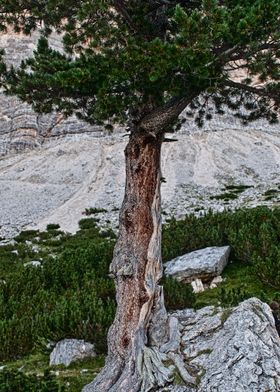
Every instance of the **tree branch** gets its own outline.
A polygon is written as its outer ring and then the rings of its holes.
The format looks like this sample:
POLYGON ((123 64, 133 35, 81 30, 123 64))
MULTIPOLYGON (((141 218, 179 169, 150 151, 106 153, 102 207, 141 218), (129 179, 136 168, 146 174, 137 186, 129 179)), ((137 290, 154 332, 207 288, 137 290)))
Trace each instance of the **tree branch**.
POLYGON ((151 133, 155 135, 165 132, 169 127, 173 126, 178 117, 182 112, 192 101, 195 98, 200 94, 198 93, 192 93, 194 94, 183 97, 179 97, 172 99, 162 106, 155 109, 143 117, 140 121, 139 127, 147 132, 151 133))
POLYGON ((123 17, 127 24, 129 28, 135 32, 137 31, 127 10, 127 8, 123 0, 114 0, 114 6, 117 12, 123 17))
POLYGON ((226 86, 238 89, 244 91, 249 92, 256 95, 264 97, 276 98, 276 95, 264 88, 261 88, 255 87, 238 82, 235 82, 231 80, 226 80, 224 84, 226 86))
POLYGON ((262 44, 253 50, 246 52, 246 48, 239 48, 239 52, 238 50, 228 53, 233 55, 228 56, 224 56, 222 53, 222 58, 226 58, 228 62, 241 60, 245 60, 250 58, 254 55, 264 50, 275 50, 280 49, 280 44, 278 43, 269 43, 267 42, 262 44))

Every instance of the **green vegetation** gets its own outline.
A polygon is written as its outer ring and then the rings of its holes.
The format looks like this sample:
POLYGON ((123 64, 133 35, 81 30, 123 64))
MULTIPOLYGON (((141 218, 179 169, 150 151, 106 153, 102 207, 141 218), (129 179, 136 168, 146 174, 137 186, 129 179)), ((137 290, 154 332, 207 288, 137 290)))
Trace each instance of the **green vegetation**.
POLYGON ((245 185, 242 184, 238 185, 226 185, 224 189, 230 191, 232 191, 236 193, 241 193, 253 187, 253 185, 245 185))
POLYGON ((280 245, 279 241, 280 225, 280 209, 276 207, 272 210, 263 206, 249 210, 241 210, 234 212, 224 212, 219 214, 209 213, 202 218, 197 218, 193 215, 187 216, 183 221, 170 220, 163 230, 163 257, 165 261, 194 250, 209 246, 216 246, 231 245, 230 261, 234 262, 229 264, 224 272, 225 281, 217 288, 196 295, 195 307, 201 307, 209 304, 227 306, 234 306, 244 299, 255 296, 268 302, 276 298, 280 299, 280 245))
POLYGON ((60 227, 60 225, 58 224, 48 224, 46 228, 47 232, 48 231, 58 230, 60 227))
POLYGON ((267 190, 264 194, 264 196, 274 195, 279 193, 279 190, 275 189, 269 189, 271 190, 267 190))
POLYGON ((222 200, 226 201, 233 200, 238 198, 238 195, 232 192, 233 193, 229 192, 227 192, 217 195, 211 196, 210 199, 212 200, 216 199, 217 200, 222 200))
POLYGON ((279 189, 269 189, 271 190, 267 190, 264 194, 264 200, 269 201, 267 200, 271 200, 278 196, 280 192, 279 193, 279 189))
MULTIPOLYGON (((82 229, 74 236, 63 234, 58 240, 40 235, 40 239, 35 239, 31 232, 32 245, 21 242, 13 247, 9 245, 0 248, 1 280, 5 282, 0 284, 0 360, 10 359, 30 353, 39 341, 50 339, 56 341, 66 337, 72 337, 83 338, 95 342, 98 351, 103 353, 106 349, 106 334, 115 314, 115 293, 113 281, 107 277, 109 263, 112 257, 114 242, 114 236, 110 231, 100 234, 94 223, 90 221, 86 229, 82 229), (29 261, 42 259, 42 269, 23 265, 29 261), (32 250, 34 245, 39 246, 40 252, 32 250), (17 249, 18 255, 11 252, 17 249)), ((18 237, 26 237, 26 231, 18 237)))
POLYGON ((0 372, 0 391, 3 392, 63 392, 66 390, 65 387, 60 387, 56 380, 54 376, 47 372, 42 376, 38 377, 35 375, 27 375, 22 372, 15 370, 14 371, 5 369, 0 372))
MULTIPOLYGON (((107 274, 115 242, 115 235, 112 230, 102 231, 98 229, 94 217, 80 221, 80 230, 74 235, 62 233, 57 227, 42 233, 35 231, 24 231, 16 237, 16 243, 0 247, 0 361, 7 366, 6 371, 1 373, 0 392, 21 391, 62 391, 70 381, 71 391, 78 391, 89 381, 102 365, 106 348, 106 335, 115 313, 115 291, 113 282, 107 274), (74 364, 68 368, 58 368, 59 374, 56 382, 48 372, 44 377, 44 372, 48 369, 48 355, 47 344, 48 340, 57 341, 63 338, 82 338, 95 343, 100 357, 92 361, 74 364), (25 262, 41 259, 42 267, 24 266, 25 262), (17 382, 22 386, 27 385, 26 389, 17 389, 17 382), (23 366, 23 374, 15 371, 23 366), (83 368, 89 369, 87 373, 80 373, 83 368)), ((218 287, 196 295, 192 293, 190 286, 167 278, 162 279, 167 309, 178 309, 186 307, 200 307, 212 304, 227 307, 234 306, 244 299, 255 296, 265 301, 280 300, 280 246, 279 242, 280 228, 280 207, 272 210, 265 207, 260 207, 250 210, 242 210, 217 214, 210 212, 200 219, 191 214, 181 221, 171 220, 163 227, 163 260, 166 261, 183 254, 206 246, 231 245, 231 262, 223 272, 224 282, 218 287)))
POLYGON ((87 216, 100 213, 104 213, 108 211, 107 210, 102 208, 98 208, 90 207, 91 208, 86 208, 84 214, 87 216))
POLYGON ((35 237, 39 235, 39 231, 37 230, 23 230, 19 235, 15 237, 15 241, 20 242, 25 242, 27 240, 31 240, 35 238, 35 237))
POLYGON ((237 199, 241 193, 254 186, 246 185, 241 185, 228 185, 224 187, 223 191, 225 192, 217 195, 211 196, 210 199, 215 200, 213 199, 219 200, 223 200, 227 202, 231 200, 237 199))
POLYGON ((168 277, 164 277, 161 283, 164 287, 165 304, 167 309, 170 310, 183 309, 189 307, 193 307, 195 300, 195 296, 190 285, 179 282, 172 278, 168 277))
POLYGON ((88 360, 78 361, 71 365, 67 368, 63 366, 48 367, 48 355, 32 355, 8 364, 0 373, 0 392, 60 392, 65 391, 76 392, 80 392, 83 386, 90 382, 99 372, 104 365, 104 356, 88 360))
POLYGON ((226 212, 215 214, 211 211, 202 218, 198 218, 194 215, 187 215, 184 220, 176 221, 173 217, 163 228, 163 259, 166 261, 188 252, 208 246, 217 246, 230 245, 232 250, 231 255, 232 260, 252 264, 258 255, 263 259, 271 254, 272 248, 279 245, 280 217, 280 208, 270 209, 266 207, 259 207, 252 209, 242 209, 235 212, 226 212))

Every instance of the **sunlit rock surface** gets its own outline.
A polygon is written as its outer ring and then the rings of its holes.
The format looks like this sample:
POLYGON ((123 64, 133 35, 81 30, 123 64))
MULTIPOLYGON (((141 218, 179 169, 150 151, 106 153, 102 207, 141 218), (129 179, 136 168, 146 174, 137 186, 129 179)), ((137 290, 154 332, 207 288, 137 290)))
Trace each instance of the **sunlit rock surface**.
POLYGON ((205 281, 209 281, 215 277, 220 275, 227 264, 230 252, 230 246, 226 246, 224 247, 210 247, 194 251, 178 257, 164 264, 164 268, 165 274, 174 278, 180 281, 190 282, 196 279, 200 279, 205 281))
POLYGON ((83 340, 71 339, 65 339, 57 343, 50 356, 50 366, 58 365, 62 365, 69 366, 73 362, 78 360, 82 360, 88 358, 92 358, 96 356, 94 345, 83 340))
POLYGON ((170 391, 190 392, 188 391, 207 392, 275 392, 280 391, 280 339, 275 328, 274 320, 270 309, 268 305, 255 298, 252 298, 243 302, 235 308, 223 310, 209 307, 194 311, 190 309, 175 312, 173 316, 178 317, 181 340, 179 351, 183 357, 188 369, 191 369, 196 376, 197 388, 191 388, 183 385, 170 387, 170 391))

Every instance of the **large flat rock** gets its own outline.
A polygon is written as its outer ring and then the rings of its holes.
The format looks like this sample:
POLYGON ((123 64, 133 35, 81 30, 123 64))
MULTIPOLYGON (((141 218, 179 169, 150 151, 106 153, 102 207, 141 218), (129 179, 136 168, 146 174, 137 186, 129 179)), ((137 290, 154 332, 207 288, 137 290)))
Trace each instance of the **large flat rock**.
POLYGON ((174 278, 180 281, 190 282, 196 279, 208 280, 221 274, 228 261, 230 250, 230 246, 225 246, 223 247, 210 247, 192 252, 178 257, 166 263, 164 267, 165 269, 165 274, 174 278))

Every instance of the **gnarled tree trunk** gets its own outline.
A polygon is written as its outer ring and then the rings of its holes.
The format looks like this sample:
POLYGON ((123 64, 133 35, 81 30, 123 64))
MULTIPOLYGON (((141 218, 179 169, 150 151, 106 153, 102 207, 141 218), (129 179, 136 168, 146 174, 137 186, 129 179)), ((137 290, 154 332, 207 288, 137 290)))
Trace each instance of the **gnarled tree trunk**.
POLYGON ((104 369, 93 382, 84 388, 84 392, 127 392, 150 391, 154 386, 164 385, 169 381, 170 373, 162 364, 163 355, 158 349, 159 344, 163 344, 167 339, 167 315, 164 305, 162 288, 157 284, 162 275, 161 248, 161 232, 160 189, 161 177, 160 162, 163 134, 154 135, 142 130, 135 130, 130 134, 130 139, 125 151, 126 161, 126 185, 124 199, 120 214, 119 237, 114 252, 114 256, 110 269, 116 284, 117 311, 115 320, 108 334, 108 355, 104 369))

